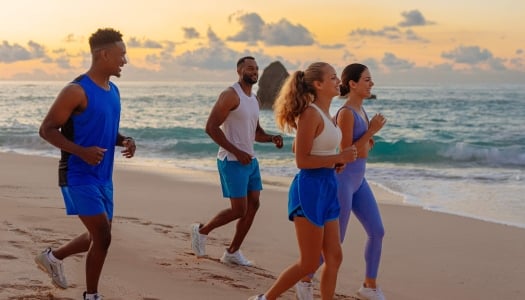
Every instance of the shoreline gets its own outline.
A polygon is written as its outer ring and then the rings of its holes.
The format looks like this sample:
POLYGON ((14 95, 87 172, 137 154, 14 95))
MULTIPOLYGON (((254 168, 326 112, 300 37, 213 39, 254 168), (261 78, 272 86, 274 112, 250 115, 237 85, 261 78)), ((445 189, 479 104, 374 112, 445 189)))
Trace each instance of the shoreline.
MULTIPOLYGON (((293 225, 286 217, 287 188, 269 186, 261 193, 261 207, 242 248, 245 255, 256 262, 256 268, 247 268, 225 265, 217 261, 232 237, 234 223, 212 231, 208 239, 207 258, 198 259, 191 252, 188 225, 197 221, 205 221, 227 205, 220 192, 216 174, 201 174, 188 169, 173 173, 155 169, 146 169, 130 164, 116 164, 114 174, 115 196, 115 213, 112 242, 100 282, 100 291, 106 299, 169 299, 193 300, 208 299, 212 295, 217 299, 242 300, 267 289, 283 269, 297 259, 298 253, 293 225)), ((386 231, 378 282, 389 300, 422 300, 437 300, 454 298, 483 300, 502 299, 518 300, 525 298, 525 287, 521 284, 525 278, 525 229, 425 210, 418 207, 379 202, 386 231)), ((83 228, 76 217, 66 216, 56 179, 57 159, 0 152, 0 210, 2 214, 0 225, 0 263, 0 299, 77 299, 85 289, 84 276, 85 255, 76 255, 65 260, 65 271, 71 286, 65 290, 53 288, 49 277, 34 266, 33 257, 47 246, 56 247, 82 232, 83 228)), ((352 299, 364 274, 363 247, 367 237, 355 218, 351 218, 346 241, 343 245, 344 260, 339 273, 336 300, 352 299)), ((294 295, 291 289, 281 299, 293 299, 294 295)), ((317 280, 315 290, 317 298, 319 285, 317 280)))

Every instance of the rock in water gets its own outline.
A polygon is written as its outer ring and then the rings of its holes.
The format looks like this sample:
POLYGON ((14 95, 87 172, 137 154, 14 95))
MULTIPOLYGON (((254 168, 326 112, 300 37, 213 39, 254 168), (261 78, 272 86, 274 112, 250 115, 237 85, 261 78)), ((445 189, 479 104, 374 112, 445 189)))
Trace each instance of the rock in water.
POLYGON ((273 104, 277 96, 284 81, 289 75, 286 69, 282 63, 278 61, 273 62, 264 69, 258 83, 257 97, 261 103, 261 109, 272 109, 273 104))

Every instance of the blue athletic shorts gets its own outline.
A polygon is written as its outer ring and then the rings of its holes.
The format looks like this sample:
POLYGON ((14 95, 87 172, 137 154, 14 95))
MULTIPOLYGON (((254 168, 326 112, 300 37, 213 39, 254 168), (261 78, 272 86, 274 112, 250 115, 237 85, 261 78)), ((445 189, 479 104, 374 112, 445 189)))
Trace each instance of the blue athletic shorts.
POLYGON ((289 193, 288 210, 288 217, 291 222, 295 216, 304 216, 316 226, 323 226, 326 222, 338 219, 340 211, 340 206, 337 197, 337 181, 335 176, 335 172, 333 168, 321 168, 317 169, 302 169, 295 177, 290 187, 289 193))
POLYGON ((262 182, 258 162, 256 158, 253 158, 249 164, 243 165, 237 161, 228 161, 226 157, 224 160, 217 159, 217 164, 219 172, 223 196, 226 198, 239 198, 246 197, 249 191, 258 191, 262 190, 262 182))
POLYGON ((110 221, 113 217, 113 186, 111 185, 91 185, 69 186, 62 186, 61 189, 64 200, 67 215, 91 216, 105 213, 110 221))

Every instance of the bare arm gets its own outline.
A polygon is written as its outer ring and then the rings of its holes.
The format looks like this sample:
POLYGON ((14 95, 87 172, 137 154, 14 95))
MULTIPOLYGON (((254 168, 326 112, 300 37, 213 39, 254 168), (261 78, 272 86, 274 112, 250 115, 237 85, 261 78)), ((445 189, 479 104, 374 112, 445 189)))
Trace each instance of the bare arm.
POLYGON ((78 84, 69 84, 58 95, 41 124, 39 131, 41 137, 54 146, 62 150, 75 155, 79 157, 89 164, 95 165, 101 161, 106 149, 95 146, 85 147, 78 145, 64 137, 60 131, 60 129, 68 120, 73 114, 78 113, 84 110, 87 104, 87 100, 83 90, 78 84))
POLYGON ((296 161, 297 167, 301 169, 326 168, 331 168, 338 164, 343 164, 355 160, 354 151, 350 148, 337 154, 325 156, 313 155, 311 153, 314 138, 323 130, 324 123, 322 118, 316 110, 312 108, 308 108, 299 116, 298 125, 296 136, 294 143, 296 161))
POLYGON ((338 116, 337 123, 341 129, 343 133, 343 137, 341 142, 340 149, 346 149, 350 146, 355 145, 357 149, 359 158, 364 158, 368 157, 368 153, 370 149, 370 142, 373 136, 382 128, 386 121, 386 119, 380 114, 374 116, 370 122, 368 130, 357 141, 353 142, 353 129, 355 120, 352 111, 347 109, 342 109, 338 116))
POLYGON ((255 139, 258 142, 264 142, 262 143, 270 142, 274 143, 277 148, 279 148, 279 149, 283 147, 283 139, 281 135, 273 135, 267 134, 264 130, 260 125, 259 121, 257 121, 257 126, 256 130, 255 139))

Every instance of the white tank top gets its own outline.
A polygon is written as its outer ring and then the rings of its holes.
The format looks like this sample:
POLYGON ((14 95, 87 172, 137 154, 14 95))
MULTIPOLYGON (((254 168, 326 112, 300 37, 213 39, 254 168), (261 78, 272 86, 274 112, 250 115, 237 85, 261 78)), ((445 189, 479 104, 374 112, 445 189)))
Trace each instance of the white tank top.
MULTIPOLYGON (((259 104, 254 93, 248 96, 245 93, 237 81, 232 87, 238 95, 240 100, 238 107, 230 112, 221 127, 228 141, 239 149, 255 157, 254 146, 256 129, 259 116, 259 104)), ((223 160, 226 158, 230 161, 237 161, 237 157, 223 148, 219 147, 218 156, 217 154, 218 159, 223 160)))
POLYGON ((315 155, 324 156, 337 154, 337 149, 340 143, 342 138, 342 134, 340 128, 336 126, 332 120, 318 107, 312 103, 309 105, 313 107, 318 111, 322 117, 324 122, 324 127, 322 132, 318 136, 314 138, 312 147, 311 154, 315 155))

